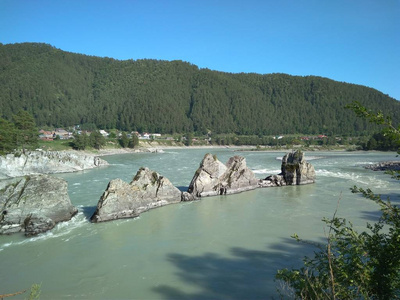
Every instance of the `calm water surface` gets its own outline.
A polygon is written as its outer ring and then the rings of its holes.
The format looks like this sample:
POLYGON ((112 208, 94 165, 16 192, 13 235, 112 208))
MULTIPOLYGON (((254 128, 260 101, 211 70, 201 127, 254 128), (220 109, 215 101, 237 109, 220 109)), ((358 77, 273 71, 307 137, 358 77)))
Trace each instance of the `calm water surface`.
POLYGON ((290 237, 294 232, 304 239, 319 241, 324 240, 324 229, 321 218, 332 216, 340 199, 338 216, 348 218, 361 230, 365 229, 366 222, 376 221, 378 214, 378 205, 350 192, 349 188, 354 185, 371 188, 376 192, 390 197, 394 203, 399 204, 398 183, 385 174, 363 169, 363 165, 375 162, 395 159, 395 153, 363 152, 316 152, 306 153, 316 170, 317 182, 311 185, 261 189, 235 195, 212 197, 193 202, 175 204, 144 213, 138 218, 91 225, 88 221, 102 193, 111 179, 119 178, 130 182, 140 167, 146 166, 160 173, 181 189, 186 189, 205 153, 209 152, 217 155, 223 163, 236 154, 245 156, 248 165, 260 179, 279 172, 281 162, 276 159, 284 154, 276 152, 236 152, 231 149, 179 149, 156 153, 127 154, 104 157, 111 166, 77 173, 57 175, 68 180, 70 200, 79 208, 79 214, 70 221, 60 224, 50 232, 31 238, 26 238, 21 235, 0 236, 0 294, 16 292, 30 287, 34 283, 42 283, 42 299, 259 299, 277 298, 274 276, 278 268, 300 266, 303 256, 312 254, 313 248, 295 242, 290 237))

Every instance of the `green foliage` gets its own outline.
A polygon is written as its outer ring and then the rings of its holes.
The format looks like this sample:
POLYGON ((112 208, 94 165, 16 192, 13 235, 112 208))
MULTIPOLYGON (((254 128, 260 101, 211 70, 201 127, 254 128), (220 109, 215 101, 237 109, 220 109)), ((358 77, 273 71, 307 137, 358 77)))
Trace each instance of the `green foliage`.
POLYGON ((0 119, 0 155, 3 155, 19 149, 23 150, 23 153, 27 149, 35 149, 38 144, 38 131, 34 120, 32 116, 28 112, 24 111, 19 111, 17 114, 12 116, 13 123, 1 118, 0 119))
POLYGON ((30 291, 29 298, 27 299, 32 300, 36 300, 40 299, 41 291, 41 284, 33 284, 30 291))
POLYGON ((17 147, 16 136, 16 129, 14 124, 8 121, 1 118, 0 119, 0 155, 3 155, 11 152, 17 147))
POLYGON ((129 139, 124 131, 121 135, 121 136, 118 141, 120 142, 118 143, 122 146, 121 147, 125 148, 128 147, 129 143, 129 139))
POLYGON ((191 146, 193 142, 193 133, 190 132, 186 134, 184 144, 187 146, 191 146))
POLYGON ((115 132, 110 132, 108 136, 108 138, 113 139, 115 139, 117 136, 115 132))
POLYGON ((129 139, 128 147, 130 148, 134 148, 138 146, 139 144, 139 139, 137 135, 136 134, 132 134, 132 136, 130 140, 129 139))
POLYGON ((399 141, 394 140, 392 137, 384 132, 380 132, 373 134, 371 138, 365 143, 362 145, 364 150, 370 150, 389 151, 398 151, 399 147, 399 141))
MULTIPOLYGON (((284 269, 278 270, 276 278, 285 282, 293 289, 297 299, 394 299, 400 296, 400 247, 400 209, 389 202, 381 200, 379 196, 373 194, 370 190, 365 191, 355 187, 352 192, 360 192, 380 205, 382 214, 378 222, 374 224, 367 224, 368 231, 359 233, 344 219, 335 216, 331 219, 323 219, 329 231, 326 245, 318 245, 318 250, 313 258, 304 257, 304 267, 292 270, 284 269)), ((299 241, 303 241, 296 236, 293 236, 299 241)))
POLYGON ((385 116, 380 110, 376 113, 373 112, 364 107, 361 103, 354 101, 354 102, 346 106, 346 108, 350 109, 358 116, 366 119, 370 122, 380 125, 384 126, 383 130, 380 133, 376 134, 370 139, 368 148, 373 146, 377 148, 377 150, 396 150, 400 155, 400 124, 396 127, 393 123, 393 119, 389 116, 385 116))
POLYGON ((16 134, 17 148, 22 148, 23 150, 28 149, 33 149, 37 146, 38 136, 38 130, 36 126, 35 121, 32 115, 26 111, 20 110, 17 114, 13 116, 13 121, 16 129, 16 134))
POLYGON ((73 135, 74 139, 71 143, 72 147, 76 150, 85 150, 89 145, 89 138, 85 133, 79 134, 78 135, 77 133, 73 135))
POLYGON ((90 130, 115 128, 124 131, 156 132, 169 134, 191 132, 204 135, 210 131, 217 134, 255 135, 260 136, 294 133, 311 134, 327 133, 356 135, 371 134, 376 131, 377 126, 356 118, 352 113, 343 107, 351 101, 355 100, 374 109, 380 109, 387 114, 392 114, 393 122, 400 122, 400 103, 376 90, 361 86, 337 82, 324 78, 312 76, 303 77, 280 74, 231 74, 202 69, 189 63, 180 61, 140 60, 129 60, 123 61, 82 55, 65 52, 45 44, 26 43, 18 44, 0 45, 0 116, 9 120, 21 107, 33 114, 39 126, 63 127, 81 124, 82 129, 90 130))
MULTIPOLYGON (((277 271, 276 278, 286 283, 297 299, 400 299, 400 208, 390 202, 390 199, 382 200, 380 196, 375 194, 369 189, 354 187, 350 190, 354 193, 361 193, 363 197, 374 201, 380 206, 381 216, 375 224, 367 224, 367 231, 359 233, 345 219, 336 217, 336 211, 332 219, 323 219, 328 229, 327 244, 319 246, 313 258, 304 257, 304 266, 299 269, 282 269, 277 271)), ((349 106, 357 115, 377 124, 385 126, 384 132, 396 142, 400 137, 399 128, 394 127, 390 118, 386 118, 382 113, 373 114, 357 102, 349 106)), ((295 234, 293 237, 298 241, 303 241, 295 234)))
POLYGON ((100 149, 105 146, 106 142, 106 140, 104 136, 98 131, 93 131, 90 135, 89 140, 90 146, 92 146, 94 148, 99 150, 100 149))

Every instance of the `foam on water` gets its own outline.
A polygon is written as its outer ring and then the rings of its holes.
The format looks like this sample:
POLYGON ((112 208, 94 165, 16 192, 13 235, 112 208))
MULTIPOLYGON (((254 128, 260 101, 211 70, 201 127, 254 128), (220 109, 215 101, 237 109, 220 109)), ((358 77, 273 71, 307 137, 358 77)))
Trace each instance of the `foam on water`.
POLYGON ((273 174, 277 174, 281 172, 281 170, 277 169, 252 169, 253 173, 258 174, 269 174, 269 175, 273 174))
MULTIPOLYGON (((303 158, 307 161, 316 160, 326 158, 322 156, 306 156, 303 158)), ((277 160, 282 160, 283 158, 283 156, 279 156, 279 157, 274 158, 277 160)))
MULTIPOLYGON (((88 224, 88 221, 85 216, 83 212, 78 212, 71 220, 63 222, 58 223, 53 229, 43 233, 37 235, 32 237, 26 238, 24 240, 6 243, 0 246, 0 251, 1 251, 8 247, 15 245, 22 245, 34 242, 39 241, 66 236, 74 230, 88 224)), ((68 237, 65 241, 69 241, 68 237)))
POLYGON ((360 183, 366 185, 373 183, 376 187, 377 186, 381 188, 387 186, 387 182, 376 178, 375 176, 369 176, 363 175, 359 173, 349 172, 348 173, 344 172, 339 172, 329 171, 325 169, 316 170, 316 172, 317 178, 318 176, 325 177, 331 177, 338 178, 355 181, 355 182, 360 183))

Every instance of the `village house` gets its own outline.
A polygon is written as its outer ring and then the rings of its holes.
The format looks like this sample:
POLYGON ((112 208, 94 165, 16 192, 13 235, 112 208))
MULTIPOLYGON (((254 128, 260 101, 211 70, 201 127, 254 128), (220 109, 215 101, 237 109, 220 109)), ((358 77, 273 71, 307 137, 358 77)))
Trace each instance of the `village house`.
POLYGON ((105 137, 108 137, 109 135, 109 133, 104 130, 99 130, 100 134, 101 134, 105 137))
POLYGON ((53 138, 56 138, 57 136, 61 139, 67 139, 72 138, 73 133, 69 132, 62 128, 58 128, 54 131, 53 136, 53 138))
POLYGON ((39 139, 46 141, 51 141, 53 140, 53 136, 54 132, 52 131, 46 131, 42 129, 39 132, 39 139))

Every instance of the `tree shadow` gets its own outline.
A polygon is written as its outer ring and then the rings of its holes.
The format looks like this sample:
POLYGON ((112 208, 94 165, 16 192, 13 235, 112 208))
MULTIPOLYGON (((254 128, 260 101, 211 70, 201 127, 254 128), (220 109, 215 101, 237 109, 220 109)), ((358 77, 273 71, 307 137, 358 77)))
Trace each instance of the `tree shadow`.
MULTIPOLYGON (((382 214, 382 213, 379 206, 377 204, 377 208, 376 211, 362 211, 362 218, 370 222, 377 222, 382 214)), ((389 193, 387 194, 380 194, 382 200, 386 201, 389 199, 392 205, 400 206, 400 195, 395 193, 389 193)), ((364 197, 360 194, 358 194, 359 197, 364 197)), ((374 200, 369 200, 372 201, 374 200)))
POLYGON ((172 286, 164 285, 152 289, 166 299, 276 299, 280 298, 277 287, 280 284, 274 280, 277 269, 299 267, 303 264, 302 260, 305 255, 312 256, 317 247, 311 245, 297 242, 290 238, 283 239, 282 243, 271 245, 267 251, 254 250, 238 247, 231 248, 227 257, 212 253, 207 253, 197 256, 193 256, 175 253, 168 255, 168 261, 174 265, 178 270, 176 273, 180 280, 189 286, 193 287, 200 292, 188 292, 172 286))

